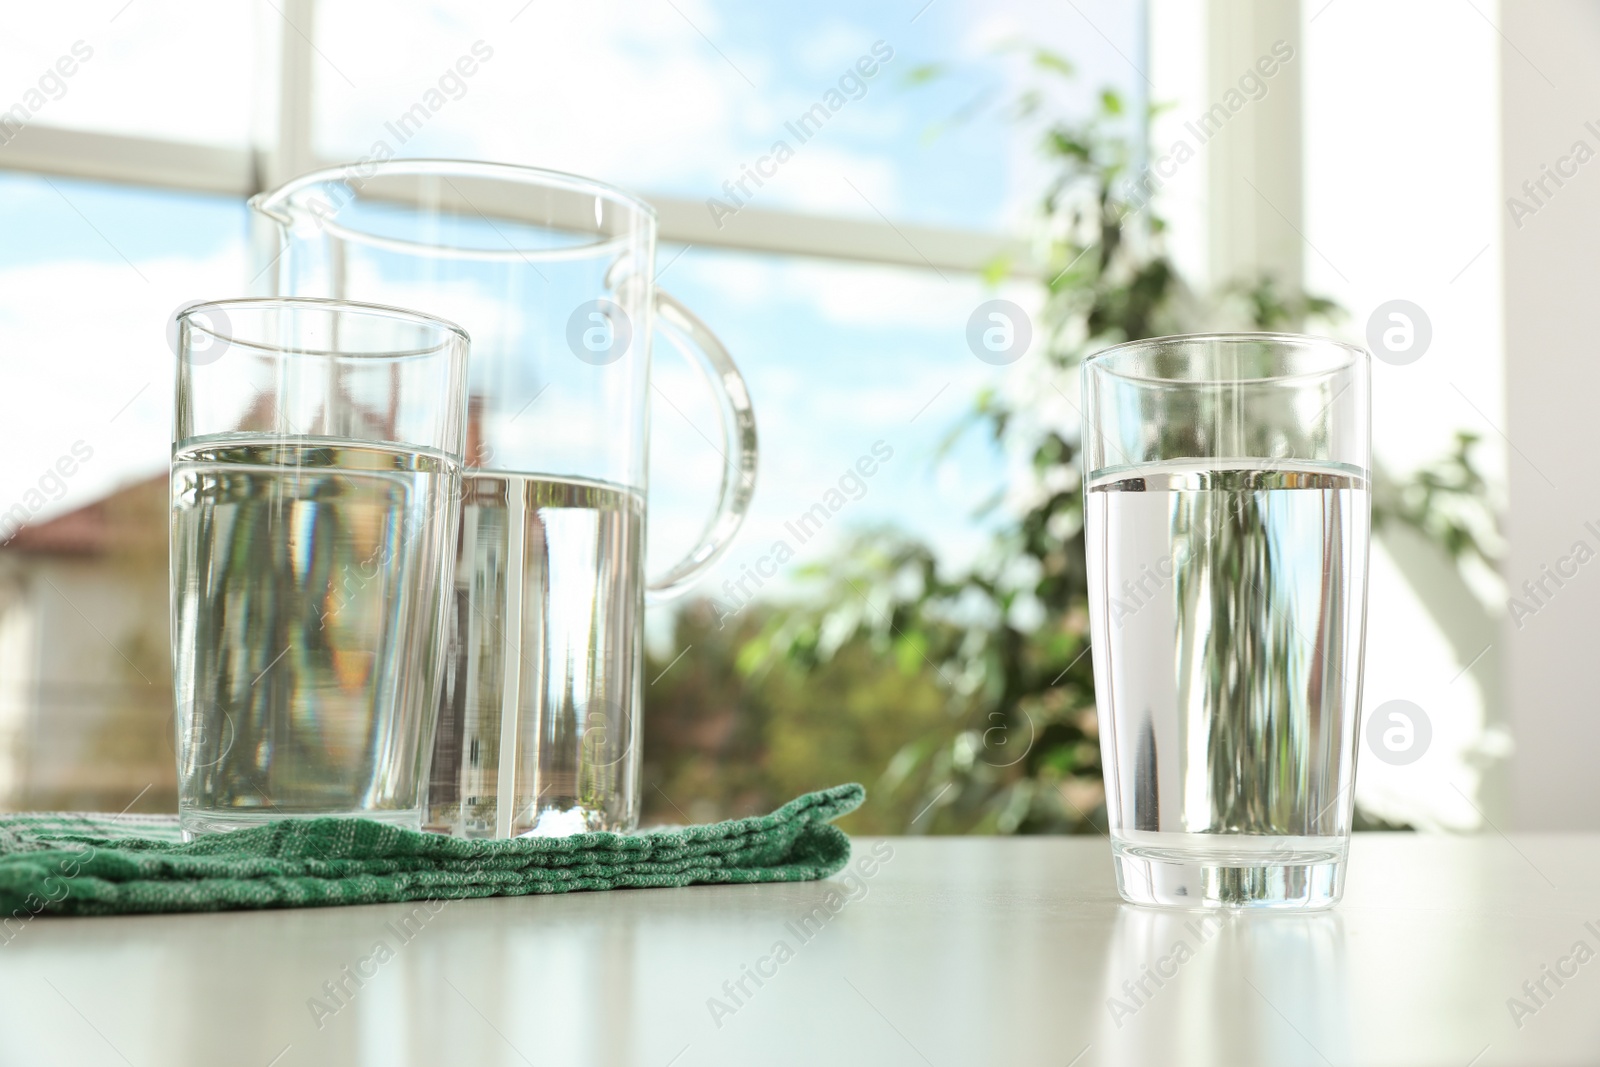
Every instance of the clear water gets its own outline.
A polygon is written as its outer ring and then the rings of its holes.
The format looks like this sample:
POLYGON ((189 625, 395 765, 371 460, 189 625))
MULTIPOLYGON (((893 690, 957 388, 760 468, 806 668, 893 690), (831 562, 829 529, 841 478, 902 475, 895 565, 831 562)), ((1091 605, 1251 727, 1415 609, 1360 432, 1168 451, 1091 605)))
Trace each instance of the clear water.
POLYGON ((281 816, 356 814, 420 825, 426 747, 442 676, 449 541, 459 477, 456 461, 440 455, 327 441, 241 438, 216 441, 179 452, 173 459, 171 547, 178 730, 180 819, 188 832, 230 828, 281 816))
POLYGON ((1121 877, 1133 898, 1163 903, 1326 903, 1336 896, 1350 821, 1363 640, 1369 495, 1364 477, 1345 468, 1275 465, 1250 460, 1225 470, 1212 461, 1154 465, 1091 479, 1087 496, 1091 609, 1108 812, 1121 877))
POLYGON ((455 597, 454 683, 443 697, 430 791, 427 828, 470 838, 632 829, 636 817, 637 721, 641 692, 645 501, 637 491, 601 482, 468 470, 464 479, 455 597))

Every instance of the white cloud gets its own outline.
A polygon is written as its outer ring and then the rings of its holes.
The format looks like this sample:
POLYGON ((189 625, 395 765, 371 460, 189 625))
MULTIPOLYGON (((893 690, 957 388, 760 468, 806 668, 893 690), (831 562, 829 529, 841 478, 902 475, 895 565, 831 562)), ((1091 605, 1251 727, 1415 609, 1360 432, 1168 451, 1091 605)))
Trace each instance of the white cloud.
POLYGON ((829 17, 812 29, 800 41, 796 50, 797 56, 811 75, 824 80, 837 75, 870 50, 871 44, 880 36, 862 25, 829 17))
POLYGON ((174 308, 200 294, 228 296, 242 276, 243 249, 237 246, 207 258, 166 258, 138 263, 145 282, 124 262, 58 260, 0 271, 0 372, 7 387, 0 391, 0 424, 6 428, 7 447, 0 461, 0 503, 9 508, 77 439, 86 442, 96 453, 70 481, 64 497, 52 503, 46 515, 79 506, 126 482, 162 471, 169 460, 174 358, 166 342, 166 324, 174 308))
MULTIPOLYGON (((391 141, 383 125, 408 108, 479 39, 495 52, 467 82, 466 96, 450 102, 406 153, 445 133, 471 155, 604 176, 610 180, 646 188, 681 179, 707 181, 739 157, 733 130, 771 127, 770 115, 761 114, 758 95, 747 91, 739 72, 707 49, 695 26, 712 36, 721 30, 711 5, 687 1, 674 5, 543 5, 509 25, 500 10, 441 18, 439 8, 430 8, 437 33, 419 32, 415 21, 373 16, 358 5, 331 5, 318 24, 331 59, 358 88, 324 72, 319 81, 319 134, 323 151, 344 155, 364 153, 377 137, 391 141)), ((728 56, 746 76, 757 80, 763 72, 758 59, 735 51, 728 56)))
POLYGON ((0 112, 9 107, 80 40, 93 52, 65 82, 65 93, 38 110, 38 123, 242 146, 249 141, 257 52, 251 4, 196 4, 187 0, 142 0, 125 8, 121 0, 101 0, 92 4, 10 5, 5 12, 5 31, 0 37, 0 112))
POLYGON ((781 208, 825 215, 868 218, 876 221, 878 210, 893 217, 900 208, 899 184, 894 161, 840 148, 824 143, 828 130, 825 126, 811 141, 801 145, 786 131, 779 131, 795 149, 795 156, 782 166, 777 176, 758 191, 753 203, 765 208, 781 208))

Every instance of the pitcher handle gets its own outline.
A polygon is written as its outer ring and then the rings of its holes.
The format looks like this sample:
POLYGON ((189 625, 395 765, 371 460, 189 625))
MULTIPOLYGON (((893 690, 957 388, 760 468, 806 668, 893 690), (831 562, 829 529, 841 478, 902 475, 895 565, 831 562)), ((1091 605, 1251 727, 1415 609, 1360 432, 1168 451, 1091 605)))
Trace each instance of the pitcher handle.
POLYGON ((755 419, 744 379, 724 346, 703 322, 672 295, 658 290, 654 297, 657 324, 704 377, 716 397, 722 431, 722 478, 715 511, 694 548, 665 574, 648 585, 645 593, 649 602, 662 602, 681 595, 727 551, 745 518, 754 489, 758 455, 755 419))

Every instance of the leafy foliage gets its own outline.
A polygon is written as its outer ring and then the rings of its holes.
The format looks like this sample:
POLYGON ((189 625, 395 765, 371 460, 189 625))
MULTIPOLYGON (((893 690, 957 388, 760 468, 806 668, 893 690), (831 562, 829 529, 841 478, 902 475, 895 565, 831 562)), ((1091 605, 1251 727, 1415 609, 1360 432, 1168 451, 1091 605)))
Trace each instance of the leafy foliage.
MULTIPOLYGON (((776 612, 740 657, 744 670, 771 669, 775 661, 818 678, 842 661, 874 656, 905 674, 937 681, 943 705, 939 721, 901 746, 874 789, 874 800, 892 810, 918 813, 899 829, 933 832, 1085 832, 1105 825, 1089 637, 1076 386, 1079 365, 1087 355, 1121 341, 1209 329, 1299 329, 1338 312, 1329 300, 1290 290, 1269 274, 1232 282, 1203 301, 1184 283, 1162 245, 1163 222, 1150 205, 1149 178, 1131 171, 1138 156, 1122 102, 1113 92, 1102 93, 1097 113, 1084 121, 1039 118, 1046 93, 1029 90, 1015 107, 1020 120, 1040 122, 1039 149, 1054 171, 1038 210, 1042 353, 1012 377, 1013 390, 984 390, 956 434, 982 430, 1018 467, 1008 496, 991 504, 992 542, 976 563, 964 568, 945 567, 928 545, 895 529, 860 532, 836 558, 808 568, 818 594, 814 600, 776 612)), ((1471 435, 1461 435, 1453 455, 1406 487, 1383 487, 1374 521, 1412 524, 1458 558, 1469 552, 1488 559, 1483 480, 1470 463, 1471 435)), ((1070 64, 1049 53, 1035 53, 1034 68, 1045 78, 1070 76, 1070 64)), ((1008 265, 997 264, 992 278, 1005 276, 1008 265)))
MULTIPOLYGON (((817 671, 777 658, 754 672, 741 672, 738 662, 770 619, 771 609, 757 603, 721 626, 715 606, 702 600, 677 614, 671 650, 648 658, 643 778, 645 823, 713 822, 719 819, 764 813, 808 790, 849 781, 874 782, 907 739, 938 728, 945 706, 936 677, 903 672, 863 645, 841 650, 817 671)), ((840 822, 851 833, 899 833, 918 813, 888 798, 874 798, 840 822)))
POLYGON ((1473 432, 1459 431, 1455 436, 1454 447, 1445 457, 1417 472, 1408 483, 1396 484, 1381 480, 1374 487, 1373 520, 1376 527, 1395 522, 1414 528, 1460 563, 1475 561, 1493 569, 1499 560, 1500 535, 1488 483, 1472 462, 1472 451, 1480 439, 1473 432))

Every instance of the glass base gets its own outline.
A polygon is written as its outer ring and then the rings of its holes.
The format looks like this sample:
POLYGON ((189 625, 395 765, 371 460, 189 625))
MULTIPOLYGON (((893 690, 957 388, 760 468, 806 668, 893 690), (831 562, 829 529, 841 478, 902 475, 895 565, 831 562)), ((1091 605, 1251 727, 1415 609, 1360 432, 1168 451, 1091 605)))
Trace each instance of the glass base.
POLYGON ((1344 837, 1259 836, 1138 832, 1121 832, 1112 834, 1113 854, 1119 891, 1125 900, 1136 905, 1212 909, 1269 909, 1306 910, 1332 907, 1341 899, 1348 839, 1344 837))
POLYGON ((614 829, 603 813, 579 806, 566 809, 545 809, 539 813, 533 827, 516 836, 527 837, 562 837, 593 831, 614 829))
MULTIPOLYGON (((532 815, 531 825, 526 817, 514 822, 510 836, 514 838, 545 837, 562 837, 591 832, 633 833, 637 826, 637 816, 629 820, 620 819, 606 811, 581 805, 567 807, 546 807, 533 815, 530 808, 523 808, 523 815, 532 815)), ((470 839, 497 839, 497 830, 493 808, 473 808, 473 819, 460 818, 457 805, 434 806, 424 828, 430 832, 470 839)))
POLYGON ((422 809, 399 811, 340 811, 286 814, 277 811, 257 812, 211 811, 179 808, 179 825, 184 841, 191 841, 200 836, 256 827, 285 819, 338 818, 357 818, 370 820, 413 830, 420 830, 422 823, 422 809))

